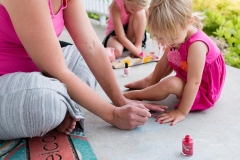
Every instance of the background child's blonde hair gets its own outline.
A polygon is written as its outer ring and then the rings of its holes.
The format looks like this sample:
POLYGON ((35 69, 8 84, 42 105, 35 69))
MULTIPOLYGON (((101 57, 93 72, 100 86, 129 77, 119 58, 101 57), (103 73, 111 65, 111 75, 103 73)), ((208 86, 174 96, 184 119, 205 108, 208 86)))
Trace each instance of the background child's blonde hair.
POLYGON ((149 9, 148 25, 150 32, 154 33, 158 36, 162 37, 166 42, 170 42, 171 38, 175 37, 179 34, 177 30, 177 26, 181 25, 180 26, 185 29, 189 24, 192 18, 194 19, 193 25, 200 29, 202 29, 203 26, 201 21, 203 18, 202 13, 198 12, 193 13, 192 8, 192 0, 152 0, 149 9))
POLYGON ((145 7, 149 6, 149 5, 151 1, 152 0, 124 0, 125 3, 134 4, 136 4, 144 8, 145 7))

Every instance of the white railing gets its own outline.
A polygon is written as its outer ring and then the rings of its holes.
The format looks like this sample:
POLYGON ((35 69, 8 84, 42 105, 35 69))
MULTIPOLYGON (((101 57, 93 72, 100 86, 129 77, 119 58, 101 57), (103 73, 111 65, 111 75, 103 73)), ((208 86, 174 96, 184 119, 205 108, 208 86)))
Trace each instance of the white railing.
POLYGON ((100 24, 102 25, 106 25, 106 16, 107 18, 109 14, 108 9, 109 6, 112 2, 112 0, 83 0, 85 8, 87 12, 91 12, 99 15, 100 20, 100 24))

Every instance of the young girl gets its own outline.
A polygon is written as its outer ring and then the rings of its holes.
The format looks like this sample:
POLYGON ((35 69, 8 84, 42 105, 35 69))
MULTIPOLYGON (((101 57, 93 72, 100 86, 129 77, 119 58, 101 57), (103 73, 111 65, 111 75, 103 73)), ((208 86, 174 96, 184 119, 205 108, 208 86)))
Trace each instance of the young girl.
POLYGON ((146 19, 146 15, 147 7, 149 6, 150 0, 114 0, 110 6, 109 8, 110 14, 108 22, 107 20, 108 26, 107 25, 106 35, 107 35, 103 42, 104 47, 110 47, 116 49, 114 50, 115 58, 117 58, 121 56, 124 49, 125 48, 131 52, 135 57, 142 57, 145 55, 142 51, 142 46, 145 47, 146 35, 145 36, 146 19))
POLYGON ((225 64, 221 52, 210 38, 200 29, 201 25, 199 14, 192 13, 192 0, 152 0, 149 10, 148 26, 150 30, 155 36, 158 42, 169 47, 157 64, 154 72, 144 79, 127 85, 125 87, 133 89, 134 88, 143 89, 141 90, 131 91, 124 94, 126 98, 142 100, 163 100, 170 94, 174 94, 180 101, 175 107, 176 109, 162 114, 156 117, 157 122, 163 123, 172 122, 171 125, 183 120, 190 111, 200 110, 204 110, 212 107, 219 97, 224 83, 226 71, 225 64), (175 71, 177 75, 166 77, 171 70, 175 71))

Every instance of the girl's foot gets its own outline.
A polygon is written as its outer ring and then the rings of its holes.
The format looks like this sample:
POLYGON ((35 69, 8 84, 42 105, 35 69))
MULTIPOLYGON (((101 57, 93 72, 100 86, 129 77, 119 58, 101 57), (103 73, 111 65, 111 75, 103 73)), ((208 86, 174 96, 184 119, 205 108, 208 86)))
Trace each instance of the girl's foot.
POLYGON ((131 99, 131 92, 132 91, 123 93, 124 97, 128 99, 131 99))
POLYGON ((130 83, 129 83, 123 86, 126 88, 133 89, 143 89, 149 86, 150 81, 146 78, 145 78, 141 80, 140 80, 130 83))
POLYGON ((116 49, 109 47, 108 47, 106 48, 105 49, 109 58, 110 62, 114 62, 116 59, 114 50, 116 49))
POLYGON ((69 135, 75 127, 76 126, 76 122, 79 120, 75 120, 69 115, 71 114, 67 113, 64 119, 61 123, 56 129, 60 132, 65 133, 67 135, 69 135))
POLYGON ((136 90, 134 91, 125 92, 124 94, 123 94, 125 98, 132 100, 141 100, 139 99, 138 98, 138 92, 140 91, 136 90))

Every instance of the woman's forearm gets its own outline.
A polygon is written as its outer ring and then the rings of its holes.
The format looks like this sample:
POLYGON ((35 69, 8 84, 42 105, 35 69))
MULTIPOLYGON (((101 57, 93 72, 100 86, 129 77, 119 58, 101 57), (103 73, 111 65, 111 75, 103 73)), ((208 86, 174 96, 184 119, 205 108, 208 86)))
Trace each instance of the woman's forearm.
POLYGON ((64 11, 65 25, 76 46, 82 55, 87 64, 101 86, 113 103, 118 106, 126 105, 125 99, 122 94, 119 88, 114 74, 111 65, 104 48, 92 27, 89 19, 84 9, 82 2, 78 0, 72 0, 68 2, 68 7, 64 11))
POLYGON ((96 115, 100 117, 104 120, 109 123, 111 123, 113 118, 113 112, 115 107, 106 101, 101 97, 92 89, 75 75, 75 74, 68 70, 64 73, 62 73, 62 76, 58 78, 60 81, 66 85, 68 93, 72 99, 85 108, 96 115))

